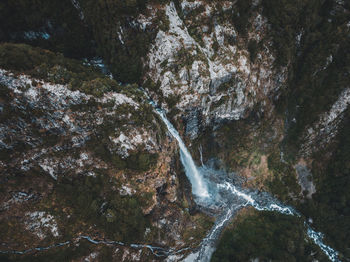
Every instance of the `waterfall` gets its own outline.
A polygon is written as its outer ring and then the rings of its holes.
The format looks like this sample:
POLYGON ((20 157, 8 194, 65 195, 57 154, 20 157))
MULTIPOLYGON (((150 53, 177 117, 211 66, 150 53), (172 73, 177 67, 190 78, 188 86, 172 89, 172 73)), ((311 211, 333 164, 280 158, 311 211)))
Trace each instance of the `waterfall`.
POLYGON ((161 118, 167 127, 168 130, 177 141, 179 145, 180 151, 180 158, 185 170, 186 175, 190 181, 192 185, 192 190, 194 195, 201 198, 209 198, 209 193, 206 185, 199 171, 192 158, 190 153, 186 147, 178 132, 169 121, 166 117, 164 111, 156 107, 156 112, 161 118))
MULTIPOLYGON (((291 207, 284 205, 267 193, 254 191, 241 188, 234 183, 225 172, 215 170, 204 165, 201 156, 202 167, 198 168, 195 164, 189 152, 177 131, 166 117, 164 112, 150 99, 150 104, 154 106, 155 110, 167 127, 172 136, 178 141, 181 161, 185 169, 185 172, 192 185, 193 194, 198 197, 195 200, 199 206, 209 209, 213 209, 220 212, 216 219, 215 224, 202 241, 197 251, 188 255, 183 261, 188 262, 198 261, 199 262, 209 262, 222 232, 226 226, 240 209, 247 206, 251 206, 260 211, 271 211, 278 212, 283 214, 301 217, 301 215, 291 207)), ((0 254, 26 254, 30 252, 48 250, 53 248, 66 246, 84 239, 93 244, 118 245, 142 250, 147 247, 156 257, 167 257, 167 261, 178 261, 178 255, 185 251, 192 249, 187 247, 179 250, 168 248, 157 247, 146 244, 128 244, 116 241, 100 240, 93 239, 88 236, 80 236, 68 241, 55 244, 49 246, 32 248, 22 251, 10 250, 4 251, 0 250, 0 254)), ((312 229, 308 223, 304 222, 307 235, 328 257, 332 262, 340 262, 337 252, 329 246, 323 243, 323 234, 312 229)), ((148 98, 150 97, 145 93, 148 98)))
MULTIPOLYGON (((203 262, 209 262, 214 251, 215 251, 216 245, 221 233, 237 211, 246 206, 251 206, 260 211, 273 211, 288 215, 296 216, 300 217, 301 215, 291 207, 286 206, 267 194, 257 194, 256 191, 249 192, 236 186, 231 181, 227 181, 227 177, 221 177, 215 171, 208 168, 203 165, 200 171, 195 164, 189 152, 179 134, 172 124, 168 120, 163 110, 157 107, 155 103, 150 98, 150 103, 167 127, 168 130, 178 142, 180 150, 180 155, 181 161, 185 169, 185 172, 191 183, 193 194, 199 198, 197 204, 207 208, 215 207, 221 209, 221 215, 217 217, 216 221, 213 227, 202 241, 198 251, 187 256, 183 261, 188 262, 198 261, 203 262), (207 189, 210 188, 210 193, 207 189)), ((338 254, 335 250, 323 243, 323 234, 315 231, 305 222, 305 226, 308 237, 313 240, 328 257, 332 262, 339 262, 338 254)))

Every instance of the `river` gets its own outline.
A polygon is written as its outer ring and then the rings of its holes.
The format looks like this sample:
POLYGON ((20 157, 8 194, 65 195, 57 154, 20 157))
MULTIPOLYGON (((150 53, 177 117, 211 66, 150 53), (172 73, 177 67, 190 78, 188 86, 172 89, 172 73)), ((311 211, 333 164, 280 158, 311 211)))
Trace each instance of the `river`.
MULTIPOLYGON (((225 227, 239 210, 247 206, 251 206, 260 211, 272 211, 288 215, 301 217, 301 215, 291 207, 287 206, 275 199, 268 193, 240 188, 225 172, 217 171, 202 164, 202 167, 197 167, 185 144, 177 131, 167 118, 165 113, 162 109, 158 108, 154 102, 150 100, 156 111, 166 126, 171 135, 177 140, 180 150, 180 158, 185 170, 186 175, 191 183, 193 196, 196 202, 200 207, 207 209, 212 209, 220 212, 213 227, 202 241, 198 251, 193 253, 186 257, 183 261, 188 262, 196 261, 205 262, 209 262, 218 242, 220 236, 225 227)), ((308 237, 313 240, 328 257, 332 262, 339 262, 338 252, 323 242, 323 234, 312 229, 306 221, 305 226, 308 237)))

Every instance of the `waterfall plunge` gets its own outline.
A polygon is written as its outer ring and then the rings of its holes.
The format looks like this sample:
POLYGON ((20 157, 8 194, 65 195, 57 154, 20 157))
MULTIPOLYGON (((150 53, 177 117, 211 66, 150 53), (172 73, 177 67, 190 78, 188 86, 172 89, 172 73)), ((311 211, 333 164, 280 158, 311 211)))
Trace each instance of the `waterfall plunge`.
MULTIPOLYGON (((253 192, 245 192, 241 189, 239 189, 230 182, 226 181, 223 183, 214 183, 216 188, 223 190, 227 193, 230 192, 231 197, 237 197, 244 202, 233 207, 226 206, 226 208, 218 218, 214 226, 209 232, 206 238, 203 239, 198 252, 191 254, 182 261, 189 262, 197 261, 204 262, 209 262, 214 251, 215 251, 216 243, 223 229, 237 211, 241 208, 247 206, 251 206, 260 211, 275 211, 286 215, 299 216, 301 215, 291 208, 280 203, 271 197, 263 199, 265 203, 259 203, 261 199, 253 197, 253 192)), ((180 149, 180 155, 181 161, 185 169, 186 174, 192 185, 193 194, 201 199, 205 199, 208 203, 212 201, 215 202, 213 194, 209 195, 208 188, 208 184, 204 182, 204 178, 196 166, 189 152, 176 129, 173 126, 166 117, 165 113, 159 108, 157 108, 154 102, 150 99, 150 104, 155 107, 157 113, 166 125, 168 130, 178 142, 180 149)), ((315 231, 305 222, 308 237, 313 240, 328 257, 332 262, 339 262, 338 252, 323 243, 323 235, 320 233, 315 231)), ((233 204, 229 200, 227 204, 233 204)), ((213 183, 208 180, 207 182, 213 184, 213 183)), ((213 185, 210 186, 213 190, 213 185)))
POLYGON ((183 165, 185 169, 185 172, 190 181, 192 185, 192 190, 194 194, 198 197, 203 198, 208 198, 209 196, 208 190, 203 179, 192 158, 190 153, 186 147, 179 134, 173 126, 166 117, 164 112, 160 109, 156 107, 156 111, 166 125, 168 130, 172 135, 178 142, 180 150, 180 158, 183 165))

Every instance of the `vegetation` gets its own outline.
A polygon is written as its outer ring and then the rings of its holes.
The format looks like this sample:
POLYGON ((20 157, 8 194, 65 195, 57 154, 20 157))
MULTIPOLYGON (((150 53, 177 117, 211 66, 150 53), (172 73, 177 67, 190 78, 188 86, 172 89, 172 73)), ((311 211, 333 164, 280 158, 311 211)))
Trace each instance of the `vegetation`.
POLYGON ((54 51, 63 53, 65 56, 79 59, 83 58, 96 56, 96 48, 93 40, 93 36, 91 31, 84 22, 80 20, 78 11, 75 9, 70 0, 52 0, 48 1, 42 0, 21 0, 17 1, 5 0, 0 2, 0 42, 21 42, 30 44, 54 51), (25 32, 29 32, 47 33, 50 38, 44 37, 29 38, 25 36, 25 32))
POLYGON ((234 11, 235 11, 232 16, 232 21, 236 28, 238 32, 239 33, 243 36, 247 35, 247 30, 249 26, 249 19, 251 15, 252 9, 252 0, 247 0, 243 1, 237 1, 234 7, 234 11))
POLYGON ((226 230, 223 235, 216 250, 213 255, 212 260, 214 262, 218 261, 222 262, 235 261, 251 261, 257 258, 262 261, 313 261, 314 258, 326 261, 327 259, 319 248, 306 239, 305 228, 302 220, 298 218, 284 215, 276 213, 263 211, 264 212, 254 213, 235 222, 230 229, 226 230))
POLYGON ((146 228, 149 224, 148 220, 142 213, 140 201, 137 197, 125 196, 120 196, 119 192, 115 192, 112 187, 120 187, 116 180, 96 170, 98 174, 96 177, 76 178, 65 178, 59 181, 52 196, 46 202, 54 201, 53 205, 49 204, 49 209, 58 210, 57 207, 63 207, 67 210, 70 210, 70 218, 63 214, 59 214, 61 221, 65 226, 65 235, 66 237, 77 230, 77 225, 95 225, 108 238, 126 242, 141 241, 146 228))
MULTIPOLYGON (((9 262, 13 261, 20 262, 44 262, 49 261, 56 262, 78 260, 83 257, 88 256, 95 251, 96 245, 91 244, 86 240, 81 240, 77 246, 72 244, 62 247, 55 248, 48 250, 44 252, 40 252, 28 255, 0 255, 0 260, 4 262, 9 262)), ((98 257, 102 261, 112 261, 111 248, 107 247, 103 247, 105 248, 101 248, 101 252, 98 257), (102 260, 104 258, 107 260, 102 260)))
POLYGON ((334 246, 338 250, 343 252, 344 257, 349 258, 350 256, 349 246, 350 240, 350 207, 349 209, 350 197, 349 187, 350 185, 350 139, 349 135, 350 131, 350 110, 348 109, 344 118, 344 122, 340 129, 341 130, 337 138, 337 142, 329 148, 323 150, 318 153, 312 167, 313 176, 317 183, 317 189, 312 199, 301 205, 300 207, 304 214, 312 218, 318 229, 325 233, 326 237, 334 246), (329 159, 327 157, 329 149, 334 152, 329 159))
MULTIPOLYGON (((70 0, 59 0, 47 1, 41 0, 17 1, 5 0, 0 3, 0 22, 2 26, 0 30, 0 42, 20 42, 30 44, 61 53, 68 57, 77 58, 91 58, 98 55, 103 57, 114 75, 121 81, 133 83, 138 81, 142 73, 141 58, 145 55, 149 45, 156 32, 150 31, 146 32, 129 26, 130 19, 145 10, 147 1, 141 0, 96 1, 92 0, 79 0, 81 10, 76 9, 70 0), (125 46, 120 40, 117 32, 124 27, 125 46), (26 34, 37 33, 37 37, 27 37, 26 34), (81 19, 80 10, 83 15, 83 19, 81 19), (40 34, 47 34, 42 38, 40 34)), ((152 2, 165 2, 160 0, 152 2)), ((166 29, 166 24, 161 23, 166 29)))
MULTIPOLYGON (((276 52, 276 66, 289 66, 289 79, 288 87, 276 103, 281 113, 287 112, 288 126, 288 133, 287 142, 291 155, 295 155, 301 142, 300 137, 306 126, 316 121, 320 113, 326 111, 337 98, 340 92, 348 83, 347 77, 350 64, 350 56, 345 50, 350 49, 350 42, 346 25, 346 12, 341 9, 335 1, 310 0, 306 1, 300 0, 296 1, 262 0, 264 13, 272 27, 271 34, 276 52)), ((349 10, 349 2, 343 5, 349 10)))
POLYGON ((253 64, 254 63, 257 56, 258 50, 258 44, 256 40, 250 40, 248 43, 248 50, 250 54, 250 60, 253 64))
POLYGON ((65 58, 61 53, 55 53, 39 48, 34 47, 24 44, 16 44, 4 43, 0 45, 0 68, 6 69, 18 73, 24 73, 36 78, 55 83, 56 84, 66 84, 73 90, 79 90, 92 95, 101 96, 108 91, 120 91, 121 88, 116 81, 110 79, 102 74, 98 69, 91 66, 86 66, 81 61, 65 58))
POLYGON ((273 152, 268 158, 268 166, 269 170, 273 173, 273 178, 268 184, 270 192, 272 193, 280 199, 285 202, 290 202, 297 197, 301 193, 299 184, 298 186, 295 170, 293 166, 287 163, 281 161, 280 158, 279 152, 273 152))
MULTIPOLYGON (((17 1, 5 0, 0 3, 0 41, 22 42, 52 50, 48 51, 23 44, 0 43, 0 67, 19 73, 25 73, 37 78, 59 84, 66 84, 73 90, 79 90, 98 97, 109 91, 121 91, 139 99, 135 86, 122 87, 117 82, 102 75, 96 68, 85 66, 81 62, 63 57, 81 58, 101 55, 109 65, 114 77, 123 82, 139 82, 143 73, 142 61, 158 29, 168 31, 169 23, 164 11, 159 11, 153 28, 145 30, 130 26, 130 21, 141 13, 147 14, 146 4, 151 2, 164 3, 168 1, 116 0, 79 0, 85 17, 81 22, 79 14, 69 0, 21 0, 17 1), (30 39, 24 35, 30 31, 49 34, 49 38, 41 37, 30 39)), ((288 86, 275 102, 281 117, 286 118, 286 138, 283 145, 290 159, 297 157, 302 135, 306 128, 317 120, 321 113, 328 110, 349 82, 350 59, 349 50, 348 12, 343 12, 337 7, 339 1, 325 0, 262 0, 263 11, 271 27, 270 32, 276 52, 275 66, 288 68, 288 86)), ((143 239, 143 234, 149 222, 139 209, 151 196, 120 196, 115 190, 119 185, 115 179, 96 169, 97 177, 64 178, 58 182, 48 200, 41 202, 41 206, 54 213, 61 224, 68 225, 64 236, 87 229, 89 224, 106 237, 129 242, 143 239)), ((317 188, 312 200, 307 200, 298 207, 306 215, 313 218, 315 226, 326 234, 328 241, 349 258, 350 229, 349 192, 350 127, 348 110, 341 127, 336 143, 315 155, 312 170, 317 188)), ((193 145, 195 149, 200 141, 205 142, 204 155, 225 159, 230 170, 259 164, 261 154, 268 155, 268 169, 273 174, 272 181, 267 185, 270 191, 284 201, 289 201, 301 191, 296 181, 294 168, 290 164, 282 163, 277 148, 279 137, 273 138, 259 119, 267 122, 271 121, 253 112, 247 119, 217 126, 215 132, 207 129, 193 145)), ((304 241, 305 233, 301 221, 295 218, 263 212, 237 222, 236 227, 226 231, 212 261, 245 261, 256 258, 283 261, 309 261, 311 252, 318 249, 304 241)), ((110 150, 109 136, 115 134, 115 125, 122 130, 126 124, 151 127, 153 118, 150 106, 140 105, 142 114, 135 114, 129 119, 119 119, 133 108, 124 104, 118 110, 119 115, 108 119, 92 134, 87 146, 98 157, 112 164, 113 170, 148 171, 156 164, 158 156, 138 149, 125 159, 110 150)), ((217 19, 231 19, 240 36, 245 37, 250 27, 249 23, 253 10, 253 1, 236 1, 231 11, 217 19)), ((7 103, 14 97, 9 89, 0 84, 1 121, 11 121, 11 116, 29 118, 43 114, 42 110, 32 110, 27 113, 12 110, 7 103)), ((0 149, 0 161, 8 161, 15 156, 13 152, 25 152, 29 146, 19 140, 12 149, 0 149)), ((66 260, 66 256, 77 260, 81 250, 77 247, 69 247, 61 254, 49 253, 47 260, 66 260)), ((194 58, 185 50, 179 50, 175 70, 180 66, 191 66, 194 58)), ((260 45, 252 39, 247 43, 251 62, 255 61, 260 45)), ((53 133, 46 132, 42 142, 48 146, 56 145, 61 137, 53 133)), ((193 21, 188 28, 190 34, 201 44, 199 22, 193 21)), ((186 232, 185 237, 190 238, 192 233, 197 239, 211 224, 204 219, 198 222, 204 226, 197 231, 186 232)), ((177 96, 159 98, 173 108, 179 100, 177 96)), ((101 106, 95 100, 75 110, 85 107, 92 111, 101 106)), ((148 81, 144 86, 154 91, 159 89, 159 84, 148 81)), ((194 17, 205 10, 197 8, 189 16, 194 17)), ((349 9, 349 3, 344 0, 343 7, 349 9)), ((234 38, 225 37, 226 41, 235 42, 234 38)), ((225 90, 230 82, 219 87, 225 90)), ((225 102, 223 97, 215 106, 225 102)), ((212 21, 207 21, 210 32, 212 21)), ((38 261, 46 260, 39 255, 38 261)), ((178 10, 180 1, 175 1, 178 10)), ((0 229, 6 231, 7 224, 0 229)), ((213 48, 218 47, 215 41, 213 48)))
POLYGON ((121 81, 131 83, 138 82, 142 73, 142 63, 141 58, 146 55, 148 47, 156 32, 148 31, 146 32, 136 27, 129 26, 130 20, 146 9, 146 1, 140 0, 134 0, 122 1, 124 0, 111 1, 103 0, 99 1, 89 0, 80 1, 89 26, 92 28, 93 34, 98 46, 98 52, 110 66, 111 71, 116 78, 121 81))

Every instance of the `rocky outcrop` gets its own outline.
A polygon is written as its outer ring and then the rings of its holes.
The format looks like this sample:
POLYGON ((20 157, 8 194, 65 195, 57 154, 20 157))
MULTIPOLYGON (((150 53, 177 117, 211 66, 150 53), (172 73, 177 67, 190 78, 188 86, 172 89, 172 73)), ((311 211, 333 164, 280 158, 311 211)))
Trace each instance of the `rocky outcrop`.
MULTIPOLYGON (((0 166, 1 180, 7 185, 6 190, 2 191, 0 207, 2 211, 0 218, 4 226, 2 237, 7 249, 25 250, 37 246, 48 246, 59 242, 70 241, 69 236, 77 237, 82 234, 126 241, 129 237, 137 243, 152 243, 176 250, 185 247, 196 245, 211 222, 203 214, 189 215, 183 202, 188 197, 181 193, 178 176, 181 172, 176 142, 168 135, 143 93, 136 88, 130 86, 117 92, 113 91, 97 96, 78 90, 72 90, 70 85, 55 83, 2 69, 0 71, 1 105, 0 166), (133 235, 128 233, 132 227, 139 233, 133 235), (188 237, 187 232, 197 234, 196 238, 188 237), (80 216, 84 209, 89 215, 80 216), (18 228, 14 231, 10 228, 14 225, 18 228), (70 184, 77 186, 72 188, 70 184), (8 219, 15 216, 13 220, 8 219)), ((138 250, 120 247, 123 253, 115 257, 127 261, 140 255, 138 250)))
MULTIPOLYGON (((199 111, 205 126, 223 120, 236 120, 246 117, 255 105, 269 99, 285 83, 286 77, 284 71, 277 71, 273 67, 274 58, 272 53, 270 39, 266 36, 267 25, 266 20, 257 8, 252 17, 252 27, 247 36, 249 41, 256 41, 261 47, 253 61, 247 46, 247 39, 243 36, 238 34, 234 24, 230 23, 229 20, 220 21, 220 15, 230 16, 233 11, 233 6, 228 1, 225 5, 219 6, 202 1, 183 2, 179 8, 171 2, 163 7, 166 17, 169 22, 169 27, 167 31, 159 30, 145 62, 148 70, 144 78, 158 84, 157 89, 148 88, 153 97, 161 102, 162 106, 171 110, 175 106, 179 111, 175 119, 184 114, 189 125, 186 130, 199 128, 193 126, 198 115, 194 113, 188 113, 194 110, 199 111)), ((191 139, 196 137, 194 130, 191 139)))

